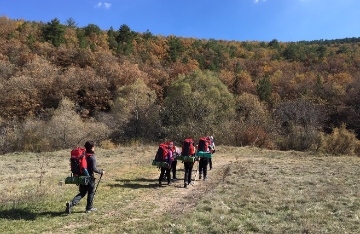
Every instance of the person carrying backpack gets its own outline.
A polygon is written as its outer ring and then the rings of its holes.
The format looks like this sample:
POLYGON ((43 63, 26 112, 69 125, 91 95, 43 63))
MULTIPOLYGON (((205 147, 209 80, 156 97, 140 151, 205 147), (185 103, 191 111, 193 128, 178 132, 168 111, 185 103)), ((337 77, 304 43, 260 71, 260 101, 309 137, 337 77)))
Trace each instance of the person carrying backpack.
POLYGON ((177 143, 173 142, 173 146, 171 150, 172 150, 173 159, 171 167, 173 178, 172 176, 172 180, 178 180, 176 176, 177 168, 177 155, 178 157, 181 153, 179 148, 175 146, 177 145, 175 144, 177 143))
MULTIPOLYGON (((204 157, 200 157, 199 164, 199 179, 201 179, 203 174, 204 177, 204 180, 208 180, 207 175, 208 159, 209 158, 204 157)), ((199 139, 198 148, 197 150, 199 151, 206 152, 210 152, 209 147, 209 142, 207 138, 205 137, 199 139)))
POLYGON ((95 145, 94 141, 87 141, 84 146, 85 146, 86 152, 87 170, 90 176, 90 182, 86 185, 79 184, 79 193, 74 197, 72 201, 66 203, 66 213, 70 214, 72 211, 73 206, 76 206, 85 195, 87 194, 86 214, 87 213, 92 212, 97 210, 97 209, 93 207, 93 198, 95 194, 95 180, 94 173, 97 173, 102 175, 105 174, 105 170, 100 170, 96 168, 96 159, 94 153, 95 145))
POLYGON ((173 142, 169 142, 167 145, 167 153, 165 157, 165 162, 167 162, 168 167, 161 167, 161 172, 159 178, 159 188, 162 184, 162 180, 165 174, 167 178, 168 185, 171 185, 171 174, 170 176, 171 167, 173 160, 172 147, 173 149, 173 142))
MULTIPOLYGON (((183 156, 187 156, 194 157, 195 155, 195 151, 194 140, 190 138, 186 139, 185 139, 182 146, 182 150, 181 155, 183 156)), ((185 171, 184 178, 184 188, 186 188, 188 184, 189 185, 193 185, 194 183, 191 178, 192 176, 192 172, 195 160, 194 162, 186 161, 184 161, 184 167, 185 171)))
MULTIPOLYGON (((208 138, 209 140, 209 149, 212 154, 215 153, 215 144, 213 138, 213 136, 209 136, 208 138)), ((210 158, 208 159, 209 165, 209 170, 213 169, 212 168, 212 158, 210 158)))

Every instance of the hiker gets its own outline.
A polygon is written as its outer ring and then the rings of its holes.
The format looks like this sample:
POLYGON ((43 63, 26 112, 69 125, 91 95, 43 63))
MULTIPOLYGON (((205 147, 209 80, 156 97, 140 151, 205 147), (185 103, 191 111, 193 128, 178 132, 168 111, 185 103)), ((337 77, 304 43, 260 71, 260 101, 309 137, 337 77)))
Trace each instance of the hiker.
MULTIPOLYGON (((208 139, 209 137, 209 149, 211 154, 215 153, 215 144, 213 138, 213 136, 209 136, 208 139)), ((208 159, 209 165, 209 170, 213 169, 212 168, 212 158, 210 158, 208 159)))
POLYGON ((167 179, 168 185, 171 185, 171 174, 170 176, 171 167, 173 160, 172 147, 173 149, 173 142, 169 142, 169 144, 167 144, 167 154, 165 158, 165 160, 168 164, 168 167, 161 167, 161 172, 159 178, 159 188, 162 184, 162 181, 164 177, 165 174, 167 179))
POLYGON ((86 194, 87 194, 86 214, 87 213, 92 212, 97 210, 97 209, 93 207, 93 200, 95 193, 95 180, 94 173, 97 173, 102 175, 106 174, 104 170, 100 170, 96 168, 96 159, 94 153, 95 145, 94 141, 87 141, 84 146, 85 146, 86 152, 87 169, 90 176, 90 180, 89 184, 85 185, 80 184, 79 187, 79 193, 74 197, 72 201, 66 203, 66 213, 70 214, 74 205, 75 207, 86 194))
MULTIPOLYGON (((207 171, 208 163, 209 161, 207 157, 200 157, 199 164, 199 179, 201 179, 203 174, 204 178, 204 180, 208 180, 207 175, 207 171)), ((199 139, 198 148, 197 150, 199 151, 206 152, 210 152, 209 147, 209 142, 207 138, 205 137, 199 139)))
POLYGON ((175 142, 174 141, 172 149, 173 159, 171 167, 173 178, 172 180, 178 180, 176 176, 177 166, 177 155, 178 157, 181 153, 181 150, 177 147, 175 142))
MULTIPOLYGON (((194 183, 191 178, 192 176, 192 172, 195 161, 194 162, 190 162, 184 161, 184 172, 185 170, 184 179, 184 188, 186 188, 188 184, 189 185, 193 185, 194 183)), ((186 156, 195 157, 195 150, 194 141, 190 138, 185 140, 183 144, 182 151, 181 155, 186 156)))

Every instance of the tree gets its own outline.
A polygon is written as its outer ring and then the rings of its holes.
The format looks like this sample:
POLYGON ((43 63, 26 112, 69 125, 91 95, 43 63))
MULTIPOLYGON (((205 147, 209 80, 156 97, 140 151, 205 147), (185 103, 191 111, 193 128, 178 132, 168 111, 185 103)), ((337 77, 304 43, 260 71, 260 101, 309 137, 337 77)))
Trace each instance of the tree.
POLYGON ((115 116, 117 127, 118 130, 113 133, 113 141, 117 142, 122 141, 138 140, 145 141, 155 141, 161 134, 161 126, 159 120, 159 107, 156 103, 156 96, 155 92, 150 90, 142 79, 138 79, 132 84, 123 86, 117 90, 116 98, 112 107, 112 112, 115 116))
POLYGON ((170 85, 163 107, 161 114, 162 123, 166 127, 169 138, 174 139, 182 139, 189 136, 196 137, 207 135, 225 136, 229 134, 227 130, 227 124, 234 116, 234 98, 227 88, 214 73, 207 71, 198 71, 190 72, 188 75, 182 75, 170 85))
POLYGON ((56 18, 46 24, 42 30, 45 41, 49 41, 56 47, 60 46, 63 43, 65 43, 64 32, 65 34, 65 26, 59 23, 61 22, 56 18))
POLYGON ((77 23, 75 21, 71 16, 70 18, 66 20, 66 26, 72 28, 76 28, 77 27, 77 23))
POLYGON ((270 80, 268 76, 263 77, 265 78, 260 79, 260 80, 257 86, 257 92, 261 101, 269 101, 271 96, 272 88, 272 86, 270 80))

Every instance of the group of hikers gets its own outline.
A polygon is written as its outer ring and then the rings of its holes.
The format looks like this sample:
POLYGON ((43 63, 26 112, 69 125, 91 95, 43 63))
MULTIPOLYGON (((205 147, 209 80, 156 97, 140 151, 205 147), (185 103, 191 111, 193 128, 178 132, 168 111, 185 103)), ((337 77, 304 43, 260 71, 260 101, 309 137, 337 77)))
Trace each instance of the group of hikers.
MULTIPOLYGON (((200 138, 197 146, 192 138, 185 139, 180 150, 174 142, 168 142, 160 145, 163 150, 160 161, 163 162, 159 179, 159 186, 163 185, 161 184, 165 177, 170 186, 172 182, 179 179, 176 177, 177 169, 177 161, 181 159, 184 164, 185 173, 184 178, 184 188, 195 183, 192 180, 192 173, 194 164, 198 161, 199 163, 199 179, 207 180, 207 167, 210 166, 210 171, 212 168, 212 162, 211 157, 202 157, 197 154, 201 152, 211 156, 215 151, 215 144, 212 136, 200 138), (171 171, 173 176, 171 180, 171 171)), ((70 181, 75 181, 74 178, 79 178, 84 177, 84 180, 77 180, 76 184, 79 186, 79 193, 70 201, 66 203, 66 213, 71 214, 73 207, 77 205, 83 197, 87 195, 86 214, 98 210, 93 205, 93 200, 97 187, 95 183, 95 173, 101 175, 98 184, 106 171, 96 168, 95 147, 95 141, 87 141, 84 146, 86 148, 76 148, 81 150, 76 151, 78 155, 74 155, 72 150, 70 159, 72 175, 69 177, 69 181, 65 180, 65 184, 70 181)), ((156 160, 159 155, 159 149, 155 158, 156 160)))
POLYGON ((159 145, 159 149, 156 156, 154 161, 165 161, 167 164, 161 164, 160 169, 161 170, 159 178, 159 186, 162 186, 162 181, 166 178, 168 185, 171 185, 173 181, 179 180, 176 176, 177 170, 177 162, 182 161, 184 165, 184 185, 185 189, 188 185, 193 185, 194 183, 192 180, 192 173, 194 164, 198 161, 199 165, 199 179, 208 180, 207 173, 207 168, 212 169, 212 157, 203 157, 196 153, 201 152, 207 153, 211 156, 215 151, 215 144, 212 136, 209 136, 200 138, 198 144, 195 145, 195 141, 191 138, 188 138, 183 141, 181 149, 173 142, 167 142, 159 145), (167 149, 163 159, 158 155, 160 150, 163 145, 167 149), (171 172, 173 177, 171 180, 171 172))

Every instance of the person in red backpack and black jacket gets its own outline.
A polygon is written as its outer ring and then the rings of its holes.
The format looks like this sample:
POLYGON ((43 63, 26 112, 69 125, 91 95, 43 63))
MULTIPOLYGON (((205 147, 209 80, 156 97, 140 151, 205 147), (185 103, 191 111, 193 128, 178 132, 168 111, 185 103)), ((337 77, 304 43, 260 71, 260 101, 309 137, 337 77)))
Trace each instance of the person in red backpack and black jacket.
POLYGON ((167 162, 169 166, 167 167, 161 167, 161 172, 159 178, 159 188, 162 184, 162 181, 164 177, 165 174, 167 179, 168 185, 171 185, 171 174, 170 176, 172 161, 173 163, 173 153, 172 155, 173 142, 169 142, 167 145, 167 151, 166 162, 167 162))
MULTIPOLYGON (((199 179, 201 179, 203 174, 204 178, 204 180, 208 180, 207 175, 208 159, 209 158, 204 157, 200 157, 199 164, 199 179)), ((206 152, 210 152, 208 146, 207 139, 206 141, 206 143, 200 142, 204 139, 206 139, 207 138, 200 138, 199 141, 198 145, 198 149, 196 150, 206 152)))
POLYGON ((95 191, 95 180, 94 173, 97 173, 102 175, 106 172, 104 170, 100 170, 96 168, 96 159, 94 153, 95 145, 94 141, 87 141, 84 146, 85 146, 86 152, 87 169, 89 174, 91 178, 89 184, 87 185, 79 185, 79 193, 74 197, 72 201, 66 203, 66 213, 70 214, 74 205, 75 207, 86 194, 87 194, 87 198, 86 213, 92 212, 97 210, 97 209, 93 207, 93 199, 95 191))
MULTIPOLYGON (((194 162, 184 162, 184 172, 185 170, 184 177, 184 188, 188 187, 186 186, 189 185, 193 185, 194 183, 192 180, 192 172, 194 164, 194 162)), ((182 152, 182 155, 187 156, 195 157, 195 148, 194 143, 193 141, 190 145, 188 153, 186 152, 182 152)))

